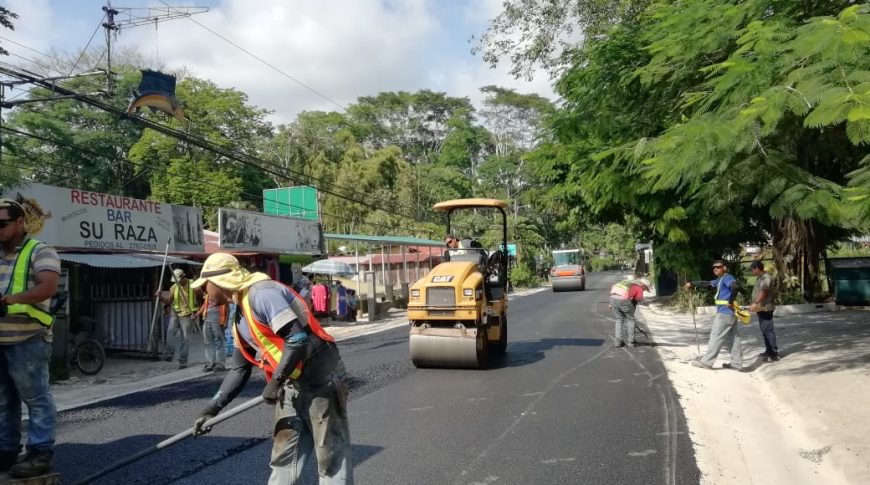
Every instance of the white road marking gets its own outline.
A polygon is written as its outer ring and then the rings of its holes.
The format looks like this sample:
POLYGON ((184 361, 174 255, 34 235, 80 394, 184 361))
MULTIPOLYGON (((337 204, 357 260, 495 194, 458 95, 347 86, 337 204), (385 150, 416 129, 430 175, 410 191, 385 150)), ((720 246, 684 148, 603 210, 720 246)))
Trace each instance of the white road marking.
POLYGON ((573 458, 570 457, 566 458, 555 458, 543 460, 541 460, 541 463, 546 464, 553 464, 563 462, 571 462, 576 461, 576 458, 573 458))

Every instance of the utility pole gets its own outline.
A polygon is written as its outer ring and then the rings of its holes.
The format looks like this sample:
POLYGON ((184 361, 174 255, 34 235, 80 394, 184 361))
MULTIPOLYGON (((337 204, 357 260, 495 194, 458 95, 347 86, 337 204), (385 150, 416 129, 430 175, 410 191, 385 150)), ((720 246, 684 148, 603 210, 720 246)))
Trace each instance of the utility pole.
POLYGON ((143 25, 154 24, 156 29, 158 22, 166 21, 189 17, 195 14, 208 12, 209 7, 193 7, 189 6, 169 7, 113 7, 110 0, 107 0, 107 4, 102 7, 104 14, 105 22, 101 25, 104 29, 107 49, 106 83, 106 93, 109 97, 114 94, 114 75, 112 71, 112 44, 123 27, 134 27, 143 25))

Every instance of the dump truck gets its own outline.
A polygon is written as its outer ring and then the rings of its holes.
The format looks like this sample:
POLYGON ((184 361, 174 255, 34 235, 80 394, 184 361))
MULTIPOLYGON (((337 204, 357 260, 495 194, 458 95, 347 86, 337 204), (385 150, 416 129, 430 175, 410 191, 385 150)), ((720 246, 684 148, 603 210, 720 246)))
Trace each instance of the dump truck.
POLYGON ((446 250, 443 261, 410 288, 408 307, 408 316, 410 323, 410 351, 412 362, 418 367, 484 368, 488 366, 490 355, 505 354, 507 347, 507 295, 508 283, 507 228, 506 201, 476 198, 444 201, 434 205, 432 209, 446 213, 447 234, 451 234, 451 215, 458 210, 491 210, 500 212, 502 244, 488 251, 473 242, 467 247, 446 250))

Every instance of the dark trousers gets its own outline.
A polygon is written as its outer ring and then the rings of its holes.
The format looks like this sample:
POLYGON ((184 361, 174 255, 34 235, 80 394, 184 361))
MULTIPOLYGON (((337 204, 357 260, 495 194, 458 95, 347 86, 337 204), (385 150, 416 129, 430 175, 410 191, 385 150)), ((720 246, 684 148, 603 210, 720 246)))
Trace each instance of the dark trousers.
POLYGON ((773 311, 763 311, 757 312, 759 323, 759 327, 764 339, 765 347, 765 353, 771 356, 775 356, 778 355, 778 351, 773 321, 773 311))

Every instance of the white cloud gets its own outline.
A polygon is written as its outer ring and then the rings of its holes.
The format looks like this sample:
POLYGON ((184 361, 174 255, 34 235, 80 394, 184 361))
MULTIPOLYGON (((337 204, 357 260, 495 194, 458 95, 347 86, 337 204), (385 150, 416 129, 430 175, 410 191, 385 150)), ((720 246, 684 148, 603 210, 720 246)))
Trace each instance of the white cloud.
MULTIPOLYGON (((462 41, 485 30, 488 21, 501 10, 501 0, 475 0, 454 9, 460 18, 444 15, 451 5, 430 0, 301 0, 255 4, 244 0, 222 0, 206 14, 197 15, 192 18, 236 43, 342 106, 353 103, 357 97, 377 94, 383 91, 433 89, 480 101, 480 86, 495 84, 553 97, 547 76, 541 72, 532 82, 512 79, 505 65, 493 70, 465 50, 452 53, 458 43, 441 45, 462 35, 462 41)), ((335 105, 270 68, 186 18, 159 24, 156 35, 153 27, 146 26, 122 30, 116 48, 135 46, 147 57, 159 52, 159 63, 169 69, 186 68, 195 75, 209 79, 223 87, 233 87, 247 93, 252 103, 274 112, 273 122, 288 122, 302 110, 338 110, 335 105)), ((84 46, 98 18, 92 8, 76 8, 73 17, 60 19, 47 0, 9 0, 10 7, 27 17, 15 39, 43 51, 75 45, 74 50, 84 46), (83 39, 70 43, 70 31, 83 39)), ((182 4, 176 0, 167 3, 182 4)))

